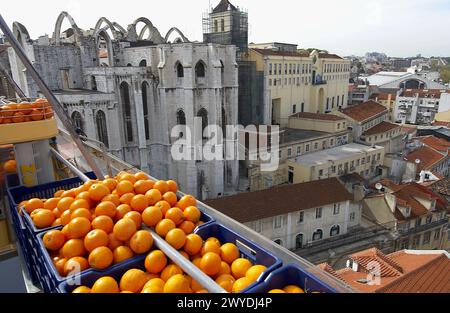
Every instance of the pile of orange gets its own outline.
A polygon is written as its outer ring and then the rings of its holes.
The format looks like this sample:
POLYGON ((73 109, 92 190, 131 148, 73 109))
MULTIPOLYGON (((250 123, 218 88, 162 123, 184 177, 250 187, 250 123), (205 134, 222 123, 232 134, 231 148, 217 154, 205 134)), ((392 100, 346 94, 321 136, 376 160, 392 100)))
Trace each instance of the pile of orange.
POLYGON ((37 121, 52 118, 54 114, 52 109, 47 100, 41 98, 32 102, 10 103, 6 105, 0 106, 0 124, 20 123, 24 122, 37 121))
POLYGON ((305 291, 301 288, 299 286, 293 285, 289 285, 281 289, 273 289, 268 292, 271 293, 305 293, 305 291))

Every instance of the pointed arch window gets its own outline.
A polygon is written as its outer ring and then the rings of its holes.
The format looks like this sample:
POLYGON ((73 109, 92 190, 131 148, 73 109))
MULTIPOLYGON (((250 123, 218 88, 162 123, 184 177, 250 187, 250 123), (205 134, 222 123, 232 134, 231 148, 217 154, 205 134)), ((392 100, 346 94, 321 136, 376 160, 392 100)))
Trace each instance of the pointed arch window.
POLYGON ((201 117, 202 121, 202 133, 203 139, 207 139, 205 135, 204 137, 204 132, 205 130, 208 126, 208 113, 206 109, 203 108, 199 110, 197 114, 197 117, 201 117))
POLYGON ((79 111, 74 111, 71 116, 73 122, 75 127, 83 132, 84 132, 84 126, 83 119, 79 111))
POLYGON ((132 115, 130 98, 129 87, 128 83, 124 82, 122 82, 120 86, 120 93, 123 111, 124 121, 125 131, 125 135, 128 142, 132 142, 133 140, 133 134, 132 115))
POLYGON ((196 64, 195 68, 195 72, 196 78, 204 78, 206 73, 206 71, 204 63, 201 61, 200 61, 196 64))
POLYGON ((100 110, 96 113, 96 122, 97 134, 98 140, 105 144, 106 147, 109 147, 108 133, 107 129, 106 116, 104 112, 100 110))
POLYGON ((141 87, 142 91, 142 97, 143 113, 144 117, 145 133, 146 140, 150 140, 149 121, 148 98, 148 93, 149 85, 147 82, 143 82, 141 87))
POLYGON ((179 61, 176 66, 177 76, 179 78, 183 78, 184 76, 184 68, 183 66, 179 61))

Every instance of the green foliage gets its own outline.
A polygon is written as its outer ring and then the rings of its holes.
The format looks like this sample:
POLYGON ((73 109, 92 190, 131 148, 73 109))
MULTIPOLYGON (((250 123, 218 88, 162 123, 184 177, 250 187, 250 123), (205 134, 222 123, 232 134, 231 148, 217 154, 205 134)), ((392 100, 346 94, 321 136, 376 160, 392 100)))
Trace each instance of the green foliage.
POLYGON ((450 65, 448 65, 444 67, 441 67, 440 72, 440 76, 444 83, 449 83, 450 81, 450 65))

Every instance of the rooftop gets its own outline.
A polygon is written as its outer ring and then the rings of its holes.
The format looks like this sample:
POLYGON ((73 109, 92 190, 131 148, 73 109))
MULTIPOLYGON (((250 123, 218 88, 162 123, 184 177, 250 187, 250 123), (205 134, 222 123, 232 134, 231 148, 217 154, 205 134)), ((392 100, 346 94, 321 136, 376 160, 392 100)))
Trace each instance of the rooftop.
POLYGON ((386 101, 390 99, 392 101, 396 100, 396 94, 394 93, 375 93, 370 96, 370 99, 377 101, 377 100, 386 101))
POLYGON ((352 268, 347 268, 335 271, 335 277, 339 278, 361 292, 390 293, 450 293, 450 258, 448 252, 435 250, 425 251, 414 250, 416 251, 406 250, 399 251, 389 254, 385 254, 377 249, 373 248, 349 256, 349 259, 358 264, 358 268, 355 272, 352 268), (369 272, 368 268, 370 262, 376 262, 380 265, 381 277, 378 284, 371 284, 365 283, 369 272))
POLYGON ((409 76, 413 76, 413 74, 412 73, 404 72, 380 72, 375 74, 368 77, 367 78, 371 85, 375 85, 378 86, 386 84, 409 76))
POLYGON ((290 52, 286 51, 278 51, 270 49, 260 49, 254 48, 253 50, 260 54, 267 56, 273 56, 292 57, 308 57, 310 56, 309 53, 290 52))
POLYGON ((223 213, 240 222, 244 223, 272 217, 323 206, 336 203, 352 200, 352 196, 336 178, 332 178, 317 181, 299 184, 281 186, 266 190, 239 194, 232 196, 211 200, 207 200, 206 203, 223 213), (327 189, 326 193, 322 192, 327 189))
POLYGON ((289 128, 282 128, 284 129, 280 129, 280 144, 284 144, 301 141, 307 141, 311 140, 325 136, 330 135, 329 133, 317 131, 289 128))
POLYGON ((336 161, 357 155, 361 155, 362 156, 368 153, 376 151, 380 151, 384 147, 378 146, 373 147, 355 143, 351 143, 349 144, 340 146, 329 149, 323 150, 305 155, 300 156, 296 158, 295 162, 300 164, 312 166, 317 165, 326 164, 331 161, 336 161))
POLYGON ((233 11, 237 10, 237 8, 227 0, 221 0, 221 2, 213 9, 213 13, 218 13, 225 12, 233 10, 233 11))
POLYGON ((290 116, 295 118, 310 119, 328 121, 338 121, 345 120, 345 118, 336 115, 330 114, 311 113, 305 112, 300 112, 290 116))
POLYGON ((421 142, 427 146, 432 148, 440 152, 445 154, 445 153, 449 152, 450 148, 450 142, 444 139, 435 137, 436 136, 430 135, 429 136, 419 137, 418 138, 421 142))
POLYGON ((441 94, 444 93, 450 93, 450 91, 439 89, 407 89, 402 92, 400 96, 405 97, 416 97, 417 94, 419 98, 429 97, 430 98, 434 97, 435 98, 440 98, 441 94))
POLYGON ((319 58, 326 59, 339 59, 343 60, 343 58, 335 54, 325 53, 319 53, 319 58))
POLYGON ((421 160, 417 167, 417 171, 420 173, 423 170, 430 170, 435 164, 439 162, 445 158, 445 156, 433 149, 426 146, 423 146, 409 153, 405 158, 408 162, 414 162, 417 160, 421 160))
POLYGON ((396 129, 400 127, 399 125, 384 121, 379 124, 369 129, 365 132, 362 134, 365 136, 369 136, 384 133, 388 132, 394 129, 396 129))
POLYGON ((372 118, 382 113, 387 112, 387 108, 377 102, 372 100, 368 101, 358 105, 348 107, 342 110, 342 113, 355 120, 359 122, 363 122, 372 118))

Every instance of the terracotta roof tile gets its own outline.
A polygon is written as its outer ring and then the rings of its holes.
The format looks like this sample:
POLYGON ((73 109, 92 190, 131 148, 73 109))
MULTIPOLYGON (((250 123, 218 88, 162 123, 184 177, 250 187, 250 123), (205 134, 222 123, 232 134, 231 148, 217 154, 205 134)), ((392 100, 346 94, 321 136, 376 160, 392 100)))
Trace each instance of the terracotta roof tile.
POLYGON ((278 51, 270 49, 263 49, 253 48, 251 49, 263 55, 279 56, 290 57, 309 57, 309 53, 290 52, 286 51, 278 51))
POLYGON ((387 108, 375 101, 370 100, 358 105, 348 107, 342 110, 342 113, 348 116, 354 120, 361 122, 363 122, 376 116, 382 113, 387 112, 387 108))
POLYGON ((440 152, 447 153, 450 149, 450 142, 444 139, 438 138, 434 136, 430 135, 431 136, 418 137, 418 138, 421 142, 427 146, 432 148, 440 152))
POLYGON ((336 115, 330 114, 311 113, 305 112, 300 112, 290 116, 293 117, 294 117, 306 119, 325 120, 330 121, 336 121, 345 120, 345 118, 336 115))
POLYGON ((298 211, 305 210, 331 204, 351 200, 354 198, 336 178, 330 178, 306 183, 281 186, 266 190, 239 194, 231 196, 205 201, 205 203, 236 220, 242 223, 263 219, 298 211))
POLYGON ((426 146, 417 149, 409 153, 405 158, 408 162, 414 162, 418 160, 422 161, 418 164, 417 169, 419 173, 423 170, 428 170, 432 168, 435 164, 439 162, 445 158, 445 156, 438 152, 433 149, 426 146))
POLYGON ((369 129, 365 132, 363 134, 364 136, 368 136, 378 134, 385 133, 394 129, 396 129, 400 127, 399 125, 384 121, 379 124, 369 129))
POLYGON ((396 100, 396 94, 394 93, 375 93, 370 96, 370 99, 377 101, 377 99, 380 100, 384 101, 388 101, 390 97, 391 102, 396 100))
POLYGON ((343 60, 343 58, 335 54, 325 53, 319 53, 319 58, 324 59, 339 59, 343 60))
POLYGON ((417 94, 420 98, 424 98, 426 96, 430 98, 432 97, 436 98, 440 98, 441 94, 443 93, 450 92, 446 90, 436 89, 405 89, 401 94, 401 96, 406 97, 415 97, 417 94))

